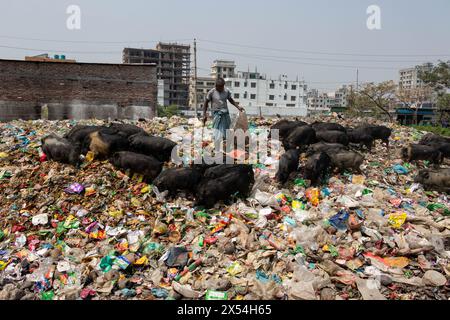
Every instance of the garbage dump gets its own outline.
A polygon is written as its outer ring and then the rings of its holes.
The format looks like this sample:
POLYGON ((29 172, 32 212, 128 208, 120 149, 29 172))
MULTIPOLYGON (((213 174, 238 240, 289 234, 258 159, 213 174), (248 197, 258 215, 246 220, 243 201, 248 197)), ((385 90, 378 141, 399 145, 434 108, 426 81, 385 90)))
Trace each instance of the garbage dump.
MULTIPOLYGON (((180 299, 225 300, 293 299, 312 300, 448 300, 450 268, 449 233, 450 224, 449 177, 449 159, 445 157, 446 140, 431 138, 423 132, 389 123, 367 123, 362 119, 311 118, 279 124, 281 143, 287 148, 240 168, 235 180, 225 180, 230 175, 211 170, 208 182, 203 182, 201 197, 194 191, 208 172, 207 166, 191 166, 192 159, 183 159, 184 165, 170 162, 170 149, 181 142, 186 133, 202 128, 201 121, 174 117, 111 125, 105 121, 14 121, 0 125, 0 299, 13 300, 169 300, 180 299), (238 185, 238 193, 228 192, 226 197, 217 197, 227 182, 227 188, 238 185), (123 141, 133 141, 134 150, 124 148, 123 141), (54 152, 51 146, 62 146, 66 152, 54 152), (75 147, 82 156, 73 156, 75 147)), ((249 119, 249 133, 277 124, 277 119, 249 119)), ((227 154, 235 158, 243 154, 238 149, 227 154)), ((203 141, 204 146, 211 145, 214 140, 210 137, 203 141)))

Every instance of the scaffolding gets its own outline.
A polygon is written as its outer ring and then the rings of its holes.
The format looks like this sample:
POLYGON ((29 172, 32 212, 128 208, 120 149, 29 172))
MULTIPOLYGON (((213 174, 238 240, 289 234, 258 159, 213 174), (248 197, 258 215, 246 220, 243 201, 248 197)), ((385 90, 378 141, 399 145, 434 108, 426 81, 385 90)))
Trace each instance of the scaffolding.
POLYGON ((176 105, 180 107, 187 107, 189 103, 189 84, 191 72, 191 46, 174 43, 165 43, 159 42, 155 49, 147 49, 125 48, 123 51, 123 63, 132 64, 142 64, 155 63, 157 66, 157 75, 159 80, 163 80, 165 89, 164 96, 165 105, 176 105))

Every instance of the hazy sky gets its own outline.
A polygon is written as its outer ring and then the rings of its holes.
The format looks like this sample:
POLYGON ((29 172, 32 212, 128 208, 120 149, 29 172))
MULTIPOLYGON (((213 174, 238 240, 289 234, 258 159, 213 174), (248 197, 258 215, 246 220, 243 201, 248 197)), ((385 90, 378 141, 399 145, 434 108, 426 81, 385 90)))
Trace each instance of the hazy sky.
POLYGON ((355 81, 358 66, 361 81, 379 81, 398 78, 398 69, 440 59, 450 59, 450 0, 316 0, 312 1, 290 0, 232 0, 226 1, 204 0, 133 0, 124 1, 111 0, 0 0, 0 59, 23 59, 25 55, 38 54, 42 52, 59 53, 83 62, 121 62, 122 50, 125 46, 152 48, 158 40, 177 40, 184 43, 192 42, 195 36, 198 40, 198 52, 199 75, 206 74, 213 59, 234 59, 241 70, 254 69, 273 77, 284 74, 292 78, 298 77, 307 81, 311 87, 327 90, 337 87, 340 83, 355 81), (67 7, 73 4, 81 7, 81 30, 70 30, 66 27, 67 7), (381 9, 381 30, 369 30, 366 25, 368 16, 366 12, 368 5, 378 5, 381 9), (211 43, 207 41, 216 41, 228 44, 211 43), (41 40, 64 40, 64 42, 41 40))

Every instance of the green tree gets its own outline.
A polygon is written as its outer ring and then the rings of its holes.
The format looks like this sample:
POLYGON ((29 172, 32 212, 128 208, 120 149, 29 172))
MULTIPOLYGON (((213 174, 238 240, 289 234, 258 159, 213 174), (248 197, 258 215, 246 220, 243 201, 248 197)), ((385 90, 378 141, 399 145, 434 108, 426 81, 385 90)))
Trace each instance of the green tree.
POLYGON ((180 110, 179 110, 178 106, 175 105, 163 106, 158 105, 157 109, 158 115, 158 117, 167 117, 169 118, 173 116, 177 116, 181 114, 180 110))
POLYGON ((441 61, 440 62, 432 66, 431 70, 423 70, 419 72, 419 77, 424 83, 432 88, 437 96, 437 105, 440 115, 440 121, 442 121, 444 114, 448 114, 450 111, 450 96, 447 92, 448 89, 450 89, 450 61, 445 62, 441 61))
POLYGON ((396 84, 392 81, 388 81, 376 84, 374 83, 369 83, 363 84, 359 91, 355 93, 352 102, 354 110, 360 113, 363 112, 365 113, 368 112, 377 117, 383 115, 387 116, 390 121, 393 122, 393 115, 389 112, 391 106, 395 101, 396 88, 396 84))

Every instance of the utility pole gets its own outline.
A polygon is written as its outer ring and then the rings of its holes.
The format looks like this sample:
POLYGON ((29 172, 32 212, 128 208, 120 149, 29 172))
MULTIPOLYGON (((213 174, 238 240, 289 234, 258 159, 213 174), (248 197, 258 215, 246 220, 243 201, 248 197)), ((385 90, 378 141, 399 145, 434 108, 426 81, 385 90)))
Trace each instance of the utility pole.
POLYGON ((357 86, 356 87, 356 92, 359 92, 359 69, 357 69, 357 72, 356 79, 357 77, 356 82, 357 86))
POLYGON ((197 107, 198 103, 197 94, 197 46, 196 39, 194 39, 194 104, 195 118, 198 118, 197 107))

